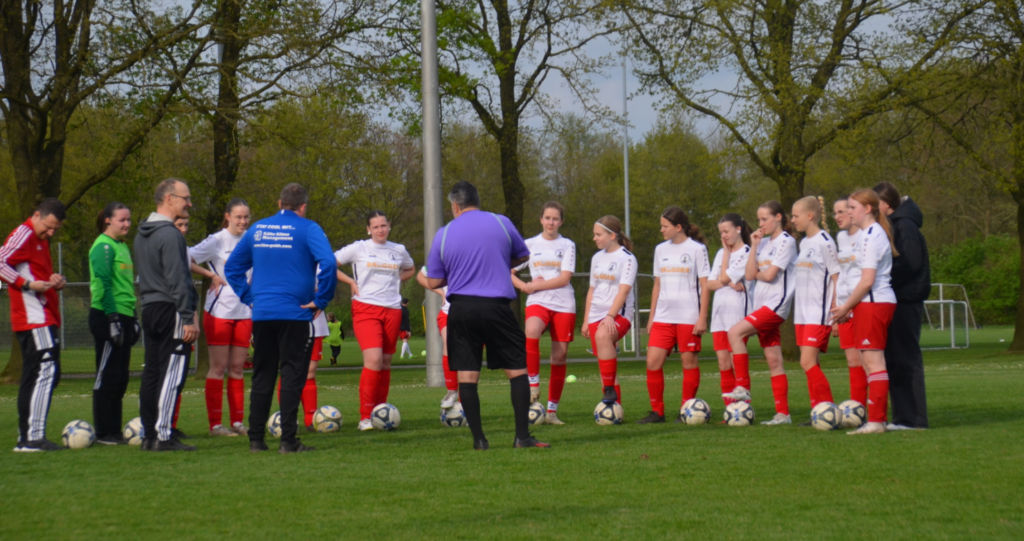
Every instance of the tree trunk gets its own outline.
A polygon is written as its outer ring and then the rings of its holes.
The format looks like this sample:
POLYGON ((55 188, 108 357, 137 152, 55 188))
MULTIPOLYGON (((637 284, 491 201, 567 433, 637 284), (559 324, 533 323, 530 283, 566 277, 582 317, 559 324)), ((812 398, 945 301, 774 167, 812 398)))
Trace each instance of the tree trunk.
MULTIPOLYGON (((786 215, 788 216, 795 201, 803 197, 804 181, 804 171, 801 165, 799 169, 788 167, 779 168, 786 171, 778 183, 780 191, 780 202, 786 215)), ((795 329, 793 317, 794 310, 791 310, 790 316, 783 324, 780 329, 781 346, 784 359, 791 361, 798 361, 800 357, 800 351, 796 342, 795 329)))
POLYGON ((1009 348, 1010 351, 1020 352, 1024 350, 1024 108, 1018 105, 1013 118, 1013 123, 1011 145, 1011 152, 1014 158, 1013 175, 1016 185, 1013 195, 1018 206, 1017 217, 1018 241, 1021 247, 1020 254, 1021 265, 1019 276, 1019 287, 1015 322, 1014 337, 1009 348))
POLYGON ((237 69, 241 52, 241 45, 238 38, 238 28, 241 15, 241 6, 237 0, 226 0, 220 5, 222 10, 217 31, 217 41, 221 48, 222 54, 219 64, 218 101, 213 120, 214 188, 206 215, 206 234, 213 234, 222 228, 223 213, 236 181, 239 167, 239 155, 238 132, 240 101, 238 91, 237 69))

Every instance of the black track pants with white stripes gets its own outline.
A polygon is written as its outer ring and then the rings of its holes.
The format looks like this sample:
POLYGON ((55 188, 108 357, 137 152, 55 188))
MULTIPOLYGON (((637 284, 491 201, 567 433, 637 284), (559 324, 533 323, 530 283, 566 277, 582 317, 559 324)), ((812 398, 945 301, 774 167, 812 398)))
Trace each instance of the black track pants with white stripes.
POLYGON ((142 312, 142 321, 145 350, 145 365, 142 376, 140 392, 140 414, 145 436, 150 439, 155 435, 161 442, 171 439, 172 418, 191 351, 190 345, 183 342, 183 324, 173 303, 159 302, 146 305, 142 312))
POLYGON ((93 408, 94 426, 97 438, 116 436, 121 433, 123 425, 123 400, 129 381, 129 370, 132 346, 136 340, 135 317, 120 315, 123 338, 122 345, 117 346, 110 339, 110 324, 107 317, 102 310, 91 308, 88 321, 90 331, 94 338, 95 346, 97 374, 93 389, 93 408))
POLYGON ((47 418, 53 392, 60 380, 60 360, 59 327, 50 326, 15 333, 23 355, 22 377, 18 395, 19 441, 37 441, 45 438, 47 418))

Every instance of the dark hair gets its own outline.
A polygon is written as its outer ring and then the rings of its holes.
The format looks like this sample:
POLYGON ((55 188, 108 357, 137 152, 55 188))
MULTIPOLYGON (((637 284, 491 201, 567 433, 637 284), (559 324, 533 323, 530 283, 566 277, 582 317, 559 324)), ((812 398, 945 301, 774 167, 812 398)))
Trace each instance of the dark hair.
POLYGON ((160 182, 157 186, 154 193, 155 202, 159 205, 162 205, 167 195, 173 193, 175 190, 176 184, 180 182, 186 184, 182 180, 172 177, 170 177, 160 182))
POLYGON ((334 313, 332 312, 327 314, 327 318, 329 322, 334 323, 332 322, 336 322, 336 317, 334 313))
POLYGON ((117 210, 128 209, 127 206, 119 202, 110 202, 105 206, 97 216, 96 225, 99 233, 103 234, 108 226, 107 220, 112 218, 117 210))
POLYGON ((449 201, 455 204, 461 209, 476 207, 480 207, 480 201, 479 194, 475 186, 466 181, 460 181, 453 186, 448 196, 449 201))
POLYGON ((384 217, 387 221, 387 216, 385 212, 380 210, 372 210, 367 214, 366 219, 366 225, 369 226, 373 218, 378 217, 384 217))
POLYGON ((554 201, 549 201, 543 205, 541 217, 542 217, 547 209, 554 209, 558 211, 560 215, 560 219, 564 221, 564 210, 563 206, 559 203, 554 201))
POLYGON ((667 220, 673 225, 682 227, 682 231, 689 237, 703 244, 707 244, 698 226, 690 223, 688 216, 680 207, 669 207, 662 213, 661 217, 667 220))
POLYGON ((40 218, 44 218, 51 215, 55 216, 59 221, 63 222, 66 218, 66 209, 63 203, 59 200, 55 198, 46 198, 40 202, 34 211, 40 213, 40 218))
POLYGON ((788 216, 784 211, 782 206, 778 201, 770 200, 759 206, 759 208, 763 208, 768 210, 774 215, 781 215, 782 217, 781 224, 784 231, 792 236, 794 235, 793 227, 788 216))
POLYGON ((308 203, 308 192, 304 187, 296 183, 290 183, 282 189, 280 196, 281 209, 296 211, 300 208, 308 203))
POLYGON ((632 242, 626 235, 622 233, 621 221, 617 217, 610 215, 606 215, 599 219, 596 222, 616 235, 617 242, 628 250, 632 251, 632 242))
POLYGON ((880 200, 886 202, 892 210, 896 210, 900 205, 902 200, 901 195, 897 188, 892 183, 884 181, 874 186, 873 190, 878 195, 880 200))
MULTIPOLYGON (((225 208, 225 214, 230 215, 234 208, 238 206, 244 206, 249 207, 248 203, 244 199, 240 198, 232 198, 228 203, 225 208)), ((222 228, 228 228, 229 222, 226 217, 222 222, 222 228)))
POLYGON ((401 300, 401 304, 407 304, 410 302, 408 298, 403 297, 401 300))
POLYGON ((748 223, 737 213, 726 213, 718 223, 725 223, 727 222, 732 224, 736 227, 740 228, 741 237, 744 243, 749 246, 751 243, 751 229, 748 223))

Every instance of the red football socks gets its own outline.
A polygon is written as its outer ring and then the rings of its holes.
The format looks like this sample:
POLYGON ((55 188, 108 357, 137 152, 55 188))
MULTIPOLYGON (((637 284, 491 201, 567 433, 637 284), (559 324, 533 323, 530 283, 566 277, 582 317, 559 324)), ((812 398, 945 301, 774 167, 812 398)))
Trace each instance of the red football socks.
POLYGON ((526 338, 526 362, 529 381, 531 387, 539 387, 540 361, 540 339, 526 338))
POLYGON ((369 419, 372 411, 376 404, 377 391, 381 373, 367 368, 363 368, 359 385, 360 411, 361 419, 369 419))
POLYGON ((449 370, 448 355, 443 355, 443 366, 446 389, 449 391, 458 391, 458 372, 449 370))
POLYGON ((318 394, 318 390, 315 378, 311 379, 307 379, 301 396, 305 421, 305 425, 308 426, 312 424, 314 414, 317 408, 318 394))
POLYGON ((207 378, 205 384, 205 396, 208 415, 208 419, 211 429, 222 424, 223 402, 223 392, 224 382, 220 379, 207 378))
MULTIPOLYGON (((721 383, 720 387, 723 394, 732 392, 736 387, 736 378, 733 369, 720 371, 721 379, 721 383)), ((726 406, 734 402, 734 400, 727 398, 722 398, 726 406)))
POLYGON ((749 354, 733 354, 733 360, 736 386, 741 386, 748 390, 751 390, 750 384, 749 359, 749 354))
POLYGON ((869 422, 874 422, 885 423, 887 420, 887 403, 889 391, 889 378, 886 370, 871 373, 868 377, 869 392, 868 409, 868 418, 869 422))
POLYGON ((617 359, 615 358, 603 360, 601 359, 598 360, 600 373, 602 380, 602 386, 606 387, 615 385, 615 382, 617 370, 617 359))
MULTIPOLYGON (((566 377, 567 365, 556 365, 552 364, 549 381, 549 405, 553 404, 557 405, 560 401, 564 386, 566 377)), ((549 411, 553 411, 549 407, 549 411)))
POLYGON ((229 417, 233 427, 235 423, 241 423, 244 419, 244 396, 245 382, 244 378, 228 378, 227 383, 228 397, 229 417))
POLYGON ((771 381, 772 389, 775 401, 776 412, 779 413, 789 415, 788 396, 788 379, 786 374, 776 376, 772 376, 771 381))
POLYGON ((621 390, 620 385, 616 384, 614 386, 617 397, 617 401, 621 406, 621 400, 622 402, 621 395, 621 390))
POLYGON ((693 369, 684 369, 683 372, 682 395, 683 404, 688 400, 695 398, 699 387, 701 374, 699 368, 695 368, 693 369))
POLYGON ((651 410, 664 417, 664 387, 665 387, 663 370, 647 370, 647 383, 651 406, 651 410))
POLYGON ((819 366, 816 365, 805 372, 807 379, 810 396, 811 406, 812 408, 821 402, 834 402, 829 382, 819 366))
POLYGON ((851 399, 856 401, 865 406, 867 405, 868 395, 868 377, 864 367, 849 367, 850 387, 851 399))

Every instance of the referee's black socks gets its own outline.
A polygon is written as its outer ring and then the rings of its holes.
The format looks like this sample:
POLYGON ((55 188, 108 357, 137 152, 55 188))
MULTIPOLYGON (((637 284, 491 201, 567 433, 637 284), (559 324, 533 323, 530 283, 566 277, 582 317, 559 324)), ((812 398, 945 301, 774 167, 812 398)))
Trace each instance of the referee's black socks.
POLYGON ((515 418, 516 437, 523 441, 530 437, 528 419, 530 403, 530 392, 528 376, 525 374, 510 379, 511 397, 515 418))
POLYGON ((462 405, 468 423, 473 435, 475 442, 485 439, 481 424, 480 403, 478 392, 478 384, 459 382, 459 398, 462 405))

